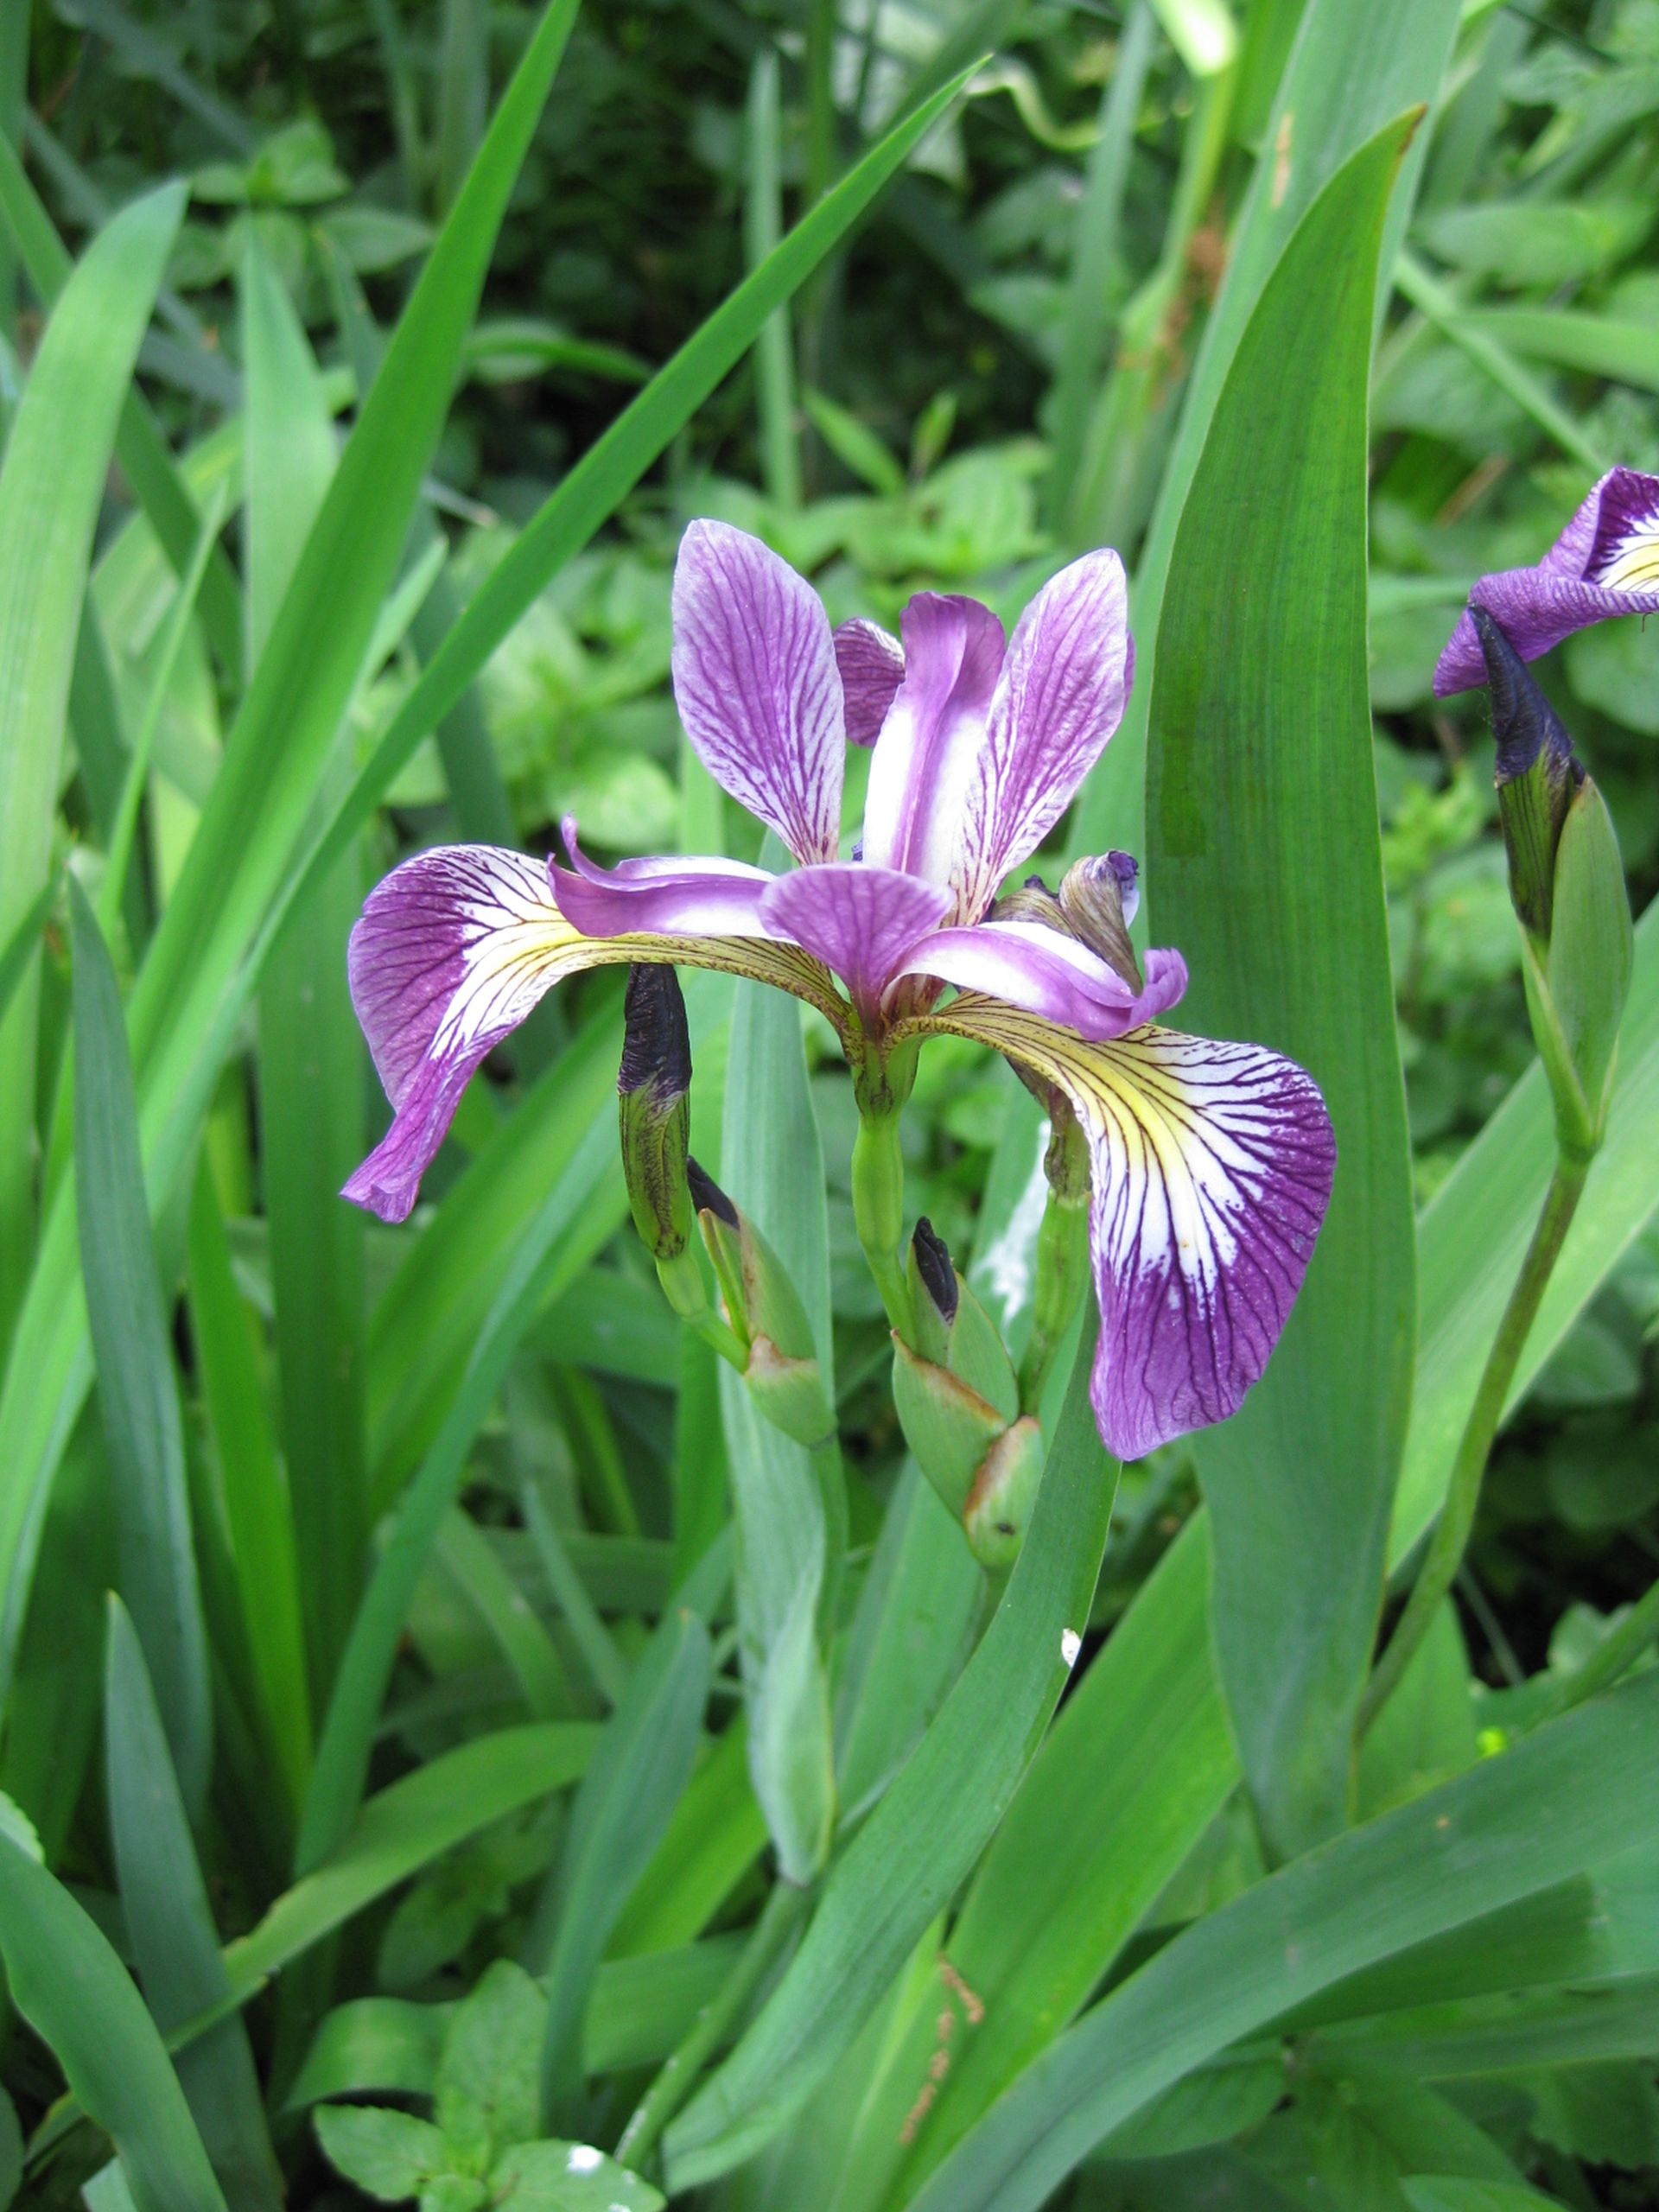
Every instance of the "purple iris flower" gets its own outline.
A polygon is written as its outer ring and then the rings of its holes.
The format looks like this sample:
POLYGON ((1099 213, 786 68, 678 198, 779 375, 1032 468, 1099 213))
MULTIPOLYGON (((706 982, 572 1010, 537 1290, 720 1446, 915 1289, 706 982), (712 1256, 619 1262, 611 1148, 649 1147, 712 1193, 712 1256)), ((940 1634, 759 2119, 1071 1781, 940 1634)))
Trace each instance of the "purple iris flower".
MULTIPOLYGON (((1659 612, 1659 478, 1620 466, 1605 474, 1593 487, 1552 547, 1535 566, 1484 575, 1472 588, 1470 602, 1489 610, 1523 660, 1535 659, 1580 629, 1614 616, 1659 612)), ((1433 681, 1435 695, 1441 697, 1486 683, 1486 665, 1471 619, 1465 608, 1439 659, 1433 681)))
POLYGON ((780 874, 720 858, 639 858, 603 869, 582 854, 573 820, 563 824, 569 868, 484 846, 431 849, 403 864, 372 893, 351 938, 353 997, 396 1118, 344 1193, 389 1221, 406 1217, 473 1070, 562 977, 607 963, 658 962, 728 970, 779 985, 822 1009, 855 1067, 882 1066, 897 1048, 944 1032, 989 1044, 1078 1118, 1091 1153, 1091 1248, 1102 1318, 1093 1403, 1105 1442, 1126 1459, 1232 1412, 1264 1369, 1299 1288, 1331 1193, 1335 1143, 1319 1089, 1297 1065, 1255 1046, 1211 1042, 1151 1025, 1184 994, 1187 974, 1179 953, 1153 950, 1140 970, 1121 925, 1133 903, 1134 865, 1122 855, 1077 864, 1057 895, 1031 887, 997 906, 999 887, 1054 828, 1122 717, 1134 669, 1122 563, 1108 550, 1078 559, 1039 592, 1007 641, 995 616, 968 598, 919 594, 905 607, 899 640, 862 621, 834 632, 810 586, 753 537, 706 520, 686 531, 673 585, 673 686, 690 741, 722 787, 777 833, 798 865, 780 874), (838 859, 845 746, 874 744, 860 858, 838 859))

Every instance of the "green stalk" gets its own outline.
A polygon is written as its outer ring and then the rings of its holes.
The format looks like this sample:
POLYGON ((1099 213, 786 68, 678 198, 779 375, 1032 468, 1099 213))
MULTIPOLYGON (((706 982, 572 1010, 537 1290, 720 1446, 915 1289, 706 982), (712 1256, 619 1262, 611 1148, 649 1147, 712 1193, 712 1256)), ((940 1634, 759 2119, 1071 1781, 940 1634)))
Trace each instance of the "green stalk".
POLYGON ((810 1902, 812 1891, 779 1880, 727 1979, 690 2031, 666 2060, 626 2126, 614 2154, 618 2161, 637 2170, 657 2144, 664 2128, 695 2087, 701 2070, 744 2010, 810 1902))
POLYGON ((903 1258, 903 1163, 898 1112, 861 1115, 853 1151, 851 1173, 855 1222, 859 1239, 892 1327, 908 1343, 912 1339, 914 1323, 903 1258))
POLYGON ((1360 1708, 1358 1728, 1362 1737, 1397 1687, 1453 1585, 1473 1525, 1486 1465, 1520 1358, 1584 1188, 1590 1157, 1562 1150, 1559 1156, 1541 1215, 1496 1336, 1453 1462, 1446 1501, 1401 1619, 1369 1681, 1360 1708))

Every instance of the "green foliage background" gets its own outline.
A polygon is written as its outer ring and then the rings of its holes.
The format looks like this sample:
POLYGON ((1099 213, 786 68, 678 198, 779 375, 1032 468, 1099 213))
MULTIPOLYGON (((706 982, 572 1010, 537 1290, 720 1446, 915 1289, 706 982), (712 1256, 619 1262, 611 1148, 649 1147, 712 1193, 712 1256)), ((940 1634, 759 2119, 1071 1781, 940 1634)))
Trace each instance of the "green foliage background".
MULTIPOLYGON (((1427 1525, 1549 1167, 1549 1109, 1530 1046, 1480 694, 1433 702, 1433 662, 1475 576, 1536 558, 1604 467, 1659 467, 1659 8, 1653 0, 16 0, 0 10, 0 2203, 202 2212, 418 2200, 424 2212, 681 2203, 804 2211, 1485 2211, 1659 2204, 1659 1675, 1576 1698, 1659 1556, 1659 925, 1643 920, 1608 1143, 1524 1357, 1457 1599, 1362 1747, 1353 1719, 1380 1614, 1427 1525), (1192 957, 1192 1024, 1294 1050, 1325 1084, 1353 1173, 1281 1359, 1235 1423, 1115 1473, 1061 1376, 1037 1517, 1001 1604, 903 1450, 887 1391, 888 1333, 851 1219, 852 1092, 826 1024, 712 977, 690 978, 694 1142, 796 1266, 836 1387, 849 1504, 845 1557, 800 1468, 670 1313, 628 1225, 613 1124, 620 982, 602 971, 557 993, 475 1081, 409 1228, 366 1222, 334 1195, 385 1119, 344 987, 344 938, 366 887, 405 852, 457 836, 544 849, 569 810, 601 855, 757 849, 683 742, 667 682, 673 550, 695 515, 756 530, 814 580, 833 615, 895 620, 913 589, 971 591, 1007 619, 1076 550, 1115 543, 1134 575, 1136 702, 1052 851, 1138 849, 1156 936, 1192 957)), ((933 1042, 905 1125, 908 1214, 926 1213, 1017 1350, 1040 1194, 1037 1110, 999 1060, 933 1042)), ((1637 916, 1659 888, 1657 649, 1634 619, 1582 632, 1538 671, 1611 803, 1637 916)))

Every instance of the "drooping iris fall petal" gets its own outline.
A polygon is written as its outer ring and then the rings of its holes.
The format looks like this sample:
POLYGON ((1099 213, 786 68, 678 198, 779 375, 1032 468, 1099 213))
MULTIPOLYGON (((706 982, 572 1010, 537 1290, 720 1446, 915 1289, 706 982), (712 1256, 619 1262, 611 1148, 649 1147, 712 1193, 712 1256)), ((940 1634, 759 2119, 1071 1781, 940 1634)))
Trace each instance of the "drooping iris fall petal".
POLYGON ((343 1186, 342 1195, 391 1222, 407 1218, 472 1074, 555 984, 588 968, 645 962, 709 968, 752 976, 817 1004, 833 1022, 842 1014, 829 978, 815 961, 794 947, 744 935, 682 935, 639 931, 590 938, 575 928, 554 901, 546 864, 499 848, 467 846, 432 849, 402 864, 373 891, 351 936, 347 969, 353 1003, 395 1116, 388 1133, 343 1186))
POLYGON ((695 521, 684 532, 676 567, 672 599, 672 677, 677 708, 687 734, 712 776, 748 811, 776 830, 795 858, 804 864, 834 859, 839 837, 845 738, 842 683, 828 618, 811 586, 758 539, 721 522, 695 521))
MULTIPOLYGON (((1471 589, 1471 601, 1491 613, 1523 661, 1535 659, 1580 629, 1615 616, 1659 612, 1659 477, 1618 467, 1599 480, 1554 543, 1535 565, 1482 576, 1471 589)), ((1465 609, 1439 659, 1433 681, 1436 696, 1448 696, 1486 683, 1486 667, 1470 613, 1465 609)))
POLYGON ((1070 1101, 1088 1140, 1091 1167, 1090 1244, 1102 1325, 1091 1392, 1102 1437, 1122 1459, 1136 1458, 1179 1434, 1230 1416, 1263 1371, 1300 1288, 1328 1201, 1335 1168, 1335 1141, 1319 1088, 1298 1065, 1259 1046, 1211 1041, 1160 1028, 1139 1027, 1114 1040, 1089 1043, 1030 1014, 981 999, 959 1001, 915 1024, 976 1037, 1053 1083, 1070 1101))

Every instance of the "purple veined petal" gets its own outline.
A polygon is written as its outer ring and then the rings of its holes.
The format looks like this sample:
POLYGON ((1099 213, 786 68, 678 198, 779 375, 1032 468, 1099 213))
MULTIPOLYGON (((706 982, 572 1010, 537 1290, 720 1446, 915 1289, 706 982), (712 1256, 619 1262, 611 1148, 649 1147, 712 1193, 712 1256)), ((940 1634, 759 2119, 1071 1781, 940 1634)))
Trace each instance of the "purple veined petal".
POLYGON ((777 833, 802 863, 834 859, 838 845, 845 741, 842 683, 828 619, 810 585, 758 539, 721 522, 691 522, 682 540, 674 577, 672 676, 678 710, 692 744, 721 787, 777 833))
POLYGON ((1147 956, 1146 988, 1138 996, 1110 965, 1083 944, 1039 921, 1010 920, 939 931, 916 947, 899 974, 930 976, 1063 1026, 1093 1041, 1113 1039, 1156 1017, 1179 999, 1186 987, 1186 969, 1179 954, 1159 950, 1147 956))
POLYGON ((836 658, 842 685, 848 741, 866 748, 874 744, 905 672, 905 652, 899 641, 874 622, 860 618, 841 624, 833 633, 836 658))
MULTIPOLYGON (((1580 629, 1619 615, 1659 612, 1659 478, 1621 467, 1610 472, 1595 485, 1554 543, 1535 566, 1498 572, 1478 579, 1469 596, 1491 613, 1523 660, 1535 659, 1580 629)), ((1436 664, 1433 686, 1439 697, 1485 684, 1486 669, 1471 619, 1465 609, 1436 664)))
POLYGON ((904 679, 893 698, 871 760, 861 849, 866 861, 938 883, 948 883, 964 832, 963 809, 972 787, 988 715, 1003 662, 1004 634, 998 618, 978 602, 962 596, 921 593, 912 597, 902 614, 904 679))
POLYGON ((977 1037, 1039 1072, 1068 1097, 1087 1136, 1092 1166, 1091 1248, 1102 1326, 1092 1386, 1096 1417, 1107 1447, 1125 1459, 1233 1414, 1265 1369, 1299 1291, 1328 1204, 1336 1164, 1335 1138, 1318 1086, 1296 1064, 1258 1046, 1205 1039, 1147 1027, 1110 1042, 1086 1043, 1027 1014, 963 1001, 919 1023, 977 1037))
POLYGON ((950 868, 959 918, 971 923, 985 912, 1004 875, 1036 849, 1059 818, 1122 721, 1133 679, 1134 649, 1128 625, 1126 579, 1118 555, 1103 550, 1082 556, 1050 581, 1025 609, 1011 640, 958 816, 957 842, 950 868))
POLYGON ((408 1217, 422 1177, 440 1147, 468 1079, 492 1048, 518 1026, 552 983, 594 963, 595 954, 552 904, 544 863, 499 848, 466 846, 430 849, 402 864, 372 893, 349 939, 348 973, 353 1003, 395 1116, 387 1135, 346 1182, 342 1194, 391 1222, 408 1217))
POLYGON ((774 879, 768 871, 724 859, 696 856, 626 859, 610 870, 599 867, 582 854, 575 817, 564 817, 562 836, 572 865, 569 870, 549 863, 551 894, 563 917, 587 938, 607 938, 628 934, 776 936, 760 917, 760 900, 774 879))
POLYGON ((762 913, 772 928, 811 953, 842 979, 866 1020, 875 1014, 880 996, 913 946, 938 926, 951 903, 948 889, 887 868, 862 863, 837 863, 798 870, 776 880, 763 896, 762 913))

